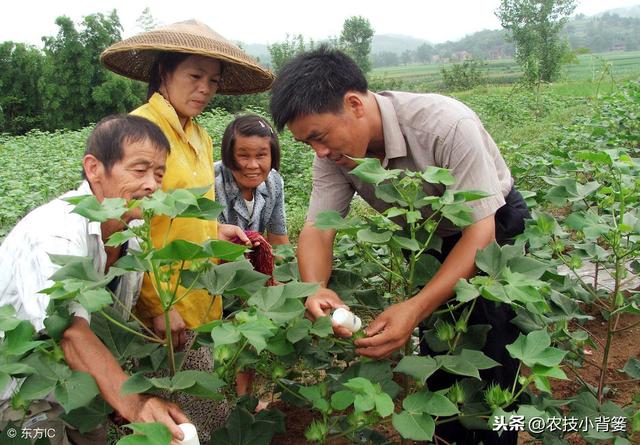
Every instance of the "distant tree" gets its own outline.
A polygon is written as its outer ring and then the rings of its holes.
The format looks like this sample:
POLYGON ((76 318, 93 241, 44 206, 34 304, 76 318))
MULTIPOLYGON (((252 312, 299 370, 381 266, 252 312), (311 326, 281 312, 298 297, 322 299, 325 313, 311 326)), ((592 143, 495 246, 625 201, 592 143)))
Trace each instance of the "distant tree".
POLYGON ((433 46, 426 43, 424 43, 416 48, 414 58, 415 61, 421 63, 429 63, 432 57, 435 53, 433 46))
POLYGON ((139 30, 144 32, 149 31, 161 25, 153 16, 149 7, 145 7, 140 16, 136 20, 136 26, 139 30))
POLYGON ((397 66, 400 64, 398 55, 396 53, 389 51, 382 51, 384 52, 375 53, 371 55, 373 66, 376 67, 382 67, 397 66))
POLYGON ((471 89, 486 82, 486 75, 484 69, 487 64, 479 60, 466 60, 461 63, 451 65, 449 69, 444 66, 441 67, 441 72, 444 84, 446 89, 459 91, 471 89))
POLYGON ((410 50, 406 50, 401 54, 400 59, 401 63, 405 65, 410 64, 413 60, 413 52, 410 50))
POLYGON ((9 41, 0 44, 0 133, 5 132, 15 134, 20 134, 41 125, 41 114, 42 102, 38 87, 38 81, 42 74, 42 67, 44 60, 44 56, 40 50, 35 47, 9 41))
POLYGON ((369 59, 369 55, 371 48, 371 42, 374 34, 374 30, 367 19, 361 16, 355 16, 345 19, 340 37, 340 45, 343 50, 351 56, 364 73, 368 73, 371 68, 371 63, 369 59))
POLYGON ((43 103, 43 120, 46 129, 69 128, 79 128, 92 122, 96 122, 107 114, 122 111, 127 111, 142 101, 143 90, 132 81, 115 76, 99 64, 99 55, 104 49, 121 38, 122 27, 115 10, 108 15, 94 14, 84 17, 81 31, 76 30, 74 23, 66 16, 58 17, 55 22, 60 28, 56 37, 44 37, 44 52, 46 57, 43 67, 43 74, 39 82, 43 103))
POLYGON ((313 49, 314 45, 312 40, 307 44, 305 44, 304 37, 300 34, 291 36, 287 33, 285 41, 281 42, 277 42, 267 47, 270 55, 272 69, 277 73, 283 67, 286 62, 307 50, 313 49))
POLYGON ((530 82, 536 83, 541 81, 548 82, 555 80, 559 74, 562 60, 565 53, 568 49, 566 42, 561 39, 559 34, 570 15, 576 7, 575 0, 501 0, 501 4, 495 13, 500 20, 503 27, 510 32, 510 36, 516 47, 516 59, 522 68, 526 79, 530 82))

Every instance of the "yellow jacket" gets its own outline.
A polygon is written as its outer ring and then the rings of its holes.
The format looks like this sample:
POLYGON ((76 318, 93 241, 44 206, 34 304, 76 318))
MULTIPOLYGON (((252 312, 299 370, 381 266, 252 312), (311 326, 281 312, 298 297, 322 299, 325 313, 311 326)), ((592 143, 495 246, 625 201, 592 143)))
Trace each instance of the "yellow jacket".
MULTIPOLYGON (((171 152, 168 157, 162 187, 164 191, 181 188, 211 187, 205 196, 213 200, 215 196, 214 186, 215 180, 213 164, 213 147, 211 139, 204 129, 199 126, 190 118, 184 130, 173 107, 162 95, 155 93, 148 102, 131 113, 149 119, 160 127, 171 144, 171 152)), ((190 218, 178 218, 174 220, 167 235, 169 227, 169 218, 164 216, 155 216, 151 223, 151 236, 156 248, 162 247, 166 236, 167 243, 179 238, 200 244, 210 239, 217 239, 217 221, 209 221, 190 218)), ((193 328, 207 322, 221 317, 222 303, 220 296, 213 297, 205 290, 191 290, 188 295, 174 306, 180 314, 189 328, 193 328)), ((136 313, 145 324, 150 324, 152 318, 162 314, 162 307, 149 275, 145 274, 140 295, 136 307, 136 313)), ((178 299, 187 290, 181 286, 178 291, 178 299)))

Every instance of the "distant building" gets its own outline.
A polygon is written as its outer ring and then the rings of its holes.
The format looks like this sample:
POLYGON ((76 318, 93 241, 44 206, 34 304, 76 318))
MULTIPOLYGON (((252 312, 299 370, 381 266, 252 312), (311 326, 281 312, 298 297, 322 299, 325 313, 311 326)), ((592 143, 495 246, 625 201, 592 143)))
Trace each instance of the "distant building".
POLYGON ((473 58, 472 54, 466 51, 460 51, 458 52, 454 52, 452 55, 452 59, 460 61, 468 60, 473 58))
POLYGON ((626 49, 626 45, 623 43, 619 43, 617 44, 616 44, 611 47, 610 47, 609 51, 625 51, 626 49))

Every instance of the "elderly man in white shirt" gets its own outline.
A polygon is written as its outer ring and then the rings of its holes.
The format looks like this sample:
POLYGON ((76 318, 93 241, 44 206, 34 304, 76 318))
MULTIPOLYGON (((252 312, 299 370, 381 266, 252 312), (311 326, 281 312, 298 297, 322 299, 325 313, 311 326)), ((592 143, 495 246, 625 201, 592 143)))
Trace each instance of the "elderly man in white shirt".
MULTIPOLYGON (((157 126, 144 118, 127 115, 109 116, 99 122, 89 137, 83 161, 84 180, 77 190, 72 191, 32 211, 16 225, 0 247, 0 307, 9 304, 13 306, 19 319, 31 321, 37 331, 43 330, 49 296, 39 292, 53 284, 49 278, 59 267, 51 261, 49 254, 91 257, 96 273, 106 273, 111 265, 125 253, 122 246, 108 247, 104 244, 111 234, 124 229, 120 221, 92 222, 72 211, 74 206, 63 200, 68 197, 92 194, 100 201, 107 198, 139 199, 152 193, 160 187, 170 146, 166 138, 157 126)), ((65 358, 70 368, 88 373, 94 377, 103 398, 126 419, 132 422, 161 422, 167 425, 176 440, 181 440, 183 436, 177 424, 189 421, 178 406, 162 399, 138 394, 122 395, 120 389, 128 377, 110 352, 89 327, 90 316, 82 306, 71 303, 70 310, 74 315, 72 323, 64 332, 61 343, 65 358)), ((40 421, 55 429, 51 438, 53 444, 90 444, 107 443, 104 427, 84 435, 61 423, 50 423, 62 411, 59 406, 43 401, 35 404, 29 419, 23 419, 23 413, 12 410, 8 400, 18 385, 14 380, 0 397, 0 428, 9 421, 22 420, 32 428, 37 428, 40 421)), ((129 273, 120 277, 114 295, 123 303, 116 306, 131 309, 140 290, 141 274, 129 273)), ((134 210, 124 218, 132 220, 140 217, 139 211, 134 210)))

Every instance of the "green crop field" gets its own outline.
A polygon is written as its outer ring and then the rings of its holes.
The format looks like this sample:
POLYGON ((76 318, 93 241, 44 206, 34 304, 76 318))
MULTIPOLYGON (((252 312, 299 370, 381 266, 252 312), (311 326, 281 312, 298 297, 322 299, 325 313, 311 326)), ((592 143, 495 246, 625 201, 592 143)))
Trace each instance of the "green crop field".
MULTIPOLYGON (((606 80, 613 78, 619 80, 625 80, 637 78, 640 74, 640 51, 618 52, 579 55, 574 63, 566 65, 562 68, 561 80, 570 82, 579 81, 597 81, 602 77, 606 80)), ((372 71, 371 78, 375 80, 391 80, 404 81, 410 83, 421 83, 436 87, 442 83, 441 67, 449 68, 453 63, 437 63, 422 65, 411 65, 377 68, 372 71)), ((515 82, 521 75, 521 71, 515 60, 511 59, 487 60, 484 70, 489 84, 506 84, 515 82)))

